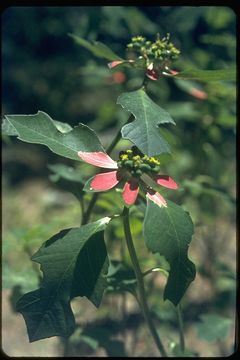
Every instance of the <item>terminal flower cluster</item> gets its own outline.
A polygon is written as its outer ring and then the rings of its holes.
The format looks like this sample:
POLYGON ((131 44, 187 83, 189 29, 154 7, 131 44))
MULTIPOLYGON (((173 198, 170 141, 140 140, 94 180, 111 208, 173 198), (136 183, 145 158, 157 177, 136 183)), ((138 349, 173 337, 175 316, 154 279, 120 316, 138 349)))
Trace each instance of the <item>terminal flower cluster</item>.
POLYGON ((134 147, 125 151, 121 151, 119 155, 119 160, 115 161, 104 152, 85 152, 79 151, 78 156, 87 163, 103 168, 109 169, 113 169, 115 170, 97 174, 86 183, 90 183, 90 190, 95 191, 106 191, 115 187, 119 182, 123 181, 125 182, 122 194, 123 199, 126 205, 131 205, 135 203, 140 189, 144 192, 147 198, 155 203, 159 206, 167 206, 167 203, 163 196, 157 192, 142 179, 142 175, 146 174, 158 184, 170 189, 177 189, 178 186, 174 180, 167 175, 159 175, 158 173, 160 169, 160 163, 158 159, 143 154, 135 147, 134 147))
POLYGON ((125 60, 121 61, 117 60, 112 62, 108 64, 110 68, 126 63, 132 64, 132 66, 141 67, 145 68, 147 77, 153 80, 157 80, 161 73, 167 71, 171 74, 173 73, 169 67, 172 62, 176 60, 180 54, 180 50, 176 48, 172 42, 170 42, 170 35, 171 34, 167 33, 166 37, 161 38, 158 33, 154 42, 151 41, 142 36, 136 36, 132 38, 130 43, 129 43, 126 48, 137 55, 137 60, 125 60))

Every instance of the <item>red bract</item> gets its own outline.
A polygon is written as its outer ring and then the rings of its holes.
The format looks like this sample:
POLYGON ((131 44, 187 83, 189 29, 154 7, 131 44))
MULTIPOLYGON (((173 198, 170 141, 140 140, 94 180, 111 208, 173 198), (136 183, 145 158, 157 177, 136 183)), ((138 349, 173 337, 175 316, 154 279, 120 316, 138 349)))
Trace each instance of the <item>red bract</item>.
MULTIPOLYGON (((85 162, 98 167, 110 169, 117 169, 117 170, 107 172, 98 174, 94 176, 90 183, 90 190, 99 191, 105 191, 114 188, 123 178, 124 173, 123 169, 118 169, 118 163, 115 161, 104 152, 85 152, 79 151, 78 156, 85 162)), ((138 178, 132 176, 126 182, 123 189, 122 196, 124 201, 126 205, 130 205, 134 204, 137 198, 139 191, 139 183, 143 181, 138 178)), ((150 187, 145 183, 144 190, 146 194, 146 197, 161 207, 162 206, 167 206, 166 200, 157 192, 150 187)), ((170 177, 166 175, 157 175, 153 177, 156 183, 170 189, 177 189, 178 186, 174 180, 170 177)))
POLYGON ((148 67, 147 69, 146 76, 152 80, 158 80, 159 74, 153 67, 153 63, 151 63, 148 67))

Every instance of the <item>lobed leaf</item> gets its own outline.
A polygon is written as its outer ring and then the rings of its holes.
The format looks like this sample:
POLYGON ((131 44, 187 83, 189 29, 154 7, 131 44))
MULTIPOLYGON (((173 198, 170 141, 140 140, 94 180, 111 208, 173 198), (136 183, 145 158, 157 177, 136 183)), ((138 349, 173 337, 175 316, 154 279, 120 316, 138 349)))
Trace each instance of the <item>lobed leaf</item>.
POLYGON ((163 153, 170 153, 170 148, 168 144, 161 135, 159 130, 159 126, 165 123, 175 124, 175 123, 169 114, 150 99, 143 89, 141 89, 136 91, 124 93, 119 96, 116 103, 119 104, 126 110, 131 112, 134 116, 135 120, 128 124, 124 125, 121 132, 122 132, 122 137, 131 141, 145 154, 149 156, 154 156, 163 153))
POLYGON ((84 124, 80 124, 72 129, 69 130, 70 125, 54 121, 50 116, 40 110, 37 114, 31 115, 5 115, 4 129, 7 131, 9 135, 17 135, 20 140, 27 142, 41 144, 46 146, 53 152, 64 157, 80 161, 78 154, 77 156, 78 151, 94 152, 95 151, 104 151, 100 141, 94 131, 84 124))
POLYGON ((30 343, 31 342, 54 336, 58 336, 69 337, 74 330, 75 326, 75 320, 70 305, 70 301, 63 299, 53 299, 51 294, 42 289, 38 289, 27 293, 20 298, 17 303, 16 310, 22 313, 26 323, 30 343))
POLYGON ((169 263, 170 269, 168 278, 164 293, 164 299, 168 299, 176 306, 180 301, 186 290, 195 277, 195 265, 188 259, 188 248, 193 232, 193 223, 188 213, 186 212, 179 206, 170 201, 167 201, 167 207, 160 207, 151 201, 148 200, 143 227, 143 231, 146 245, 151 252, 158 253, 162 256, 164 256, 169 263))
POLYGON ((17 311, 22 313, 26 322, 30 342, 55 335, 68 336, 73 332, 74 324, 73 316, 70 305, 70 300, 77 296, 85 296, 97 307, 100 305, 104 290, 107 286, 108 259, 104 239, 103 232, 111 218, 106 217, 96 222, 81 226, 80 228, 66 229, 57 234, 44 243, 40 249, 33 255, 32 260, 38 262, 41 266, 43 277, 40 289, 34 291, 26 294, 17 302, 17 311))

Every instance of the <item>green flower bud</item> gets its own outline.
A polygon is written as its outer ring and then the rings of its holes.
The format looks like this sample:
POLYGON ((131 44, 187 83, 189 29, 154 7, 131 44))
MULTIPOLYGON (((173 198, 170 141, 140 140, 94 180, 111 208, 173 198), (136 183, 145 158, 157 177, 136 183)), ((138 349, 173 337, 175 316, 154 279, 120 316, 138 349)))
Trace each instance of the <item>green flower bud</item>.
POLYGON ((142 175, 142 171, 139 169, 138 169, 135 171, 135 175, 139 177, 142 175))
POLYGON ((151 166, 147 164, 142 164, 139 166, 139 170, 140 169, 144 172, 152 171, 151 170, 151 166))
POLYGON ((160 170, 160 166, 156 165, 155 167, 150 170, 154 173, 158 173, 160 170))
POLYGON ((131 168, 133 167, 133 161, 131 160, 127 160, 126 162, 125 160, 124 166, 125 166, 130 169, 131 168))

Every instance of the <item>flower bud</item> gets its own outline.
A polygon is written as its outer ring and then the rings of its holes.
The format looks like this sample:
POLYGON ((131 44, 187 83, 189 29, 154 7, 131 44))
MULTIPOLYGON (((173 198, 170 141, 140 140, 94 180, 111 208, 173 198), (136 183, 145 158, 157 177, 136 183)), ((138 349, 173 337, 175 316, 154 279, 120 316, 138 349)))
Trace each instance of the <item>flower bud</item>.
POLYGON ((140 168, 143 172, 147 172, 151 170, 151 166, 147 164, 142 164, 139 166, 139 170, 140 168))

